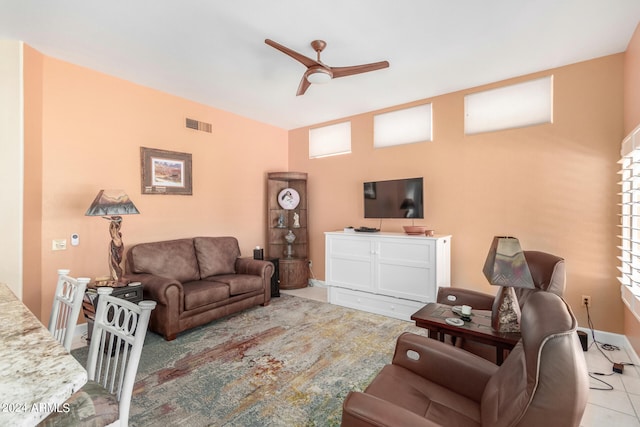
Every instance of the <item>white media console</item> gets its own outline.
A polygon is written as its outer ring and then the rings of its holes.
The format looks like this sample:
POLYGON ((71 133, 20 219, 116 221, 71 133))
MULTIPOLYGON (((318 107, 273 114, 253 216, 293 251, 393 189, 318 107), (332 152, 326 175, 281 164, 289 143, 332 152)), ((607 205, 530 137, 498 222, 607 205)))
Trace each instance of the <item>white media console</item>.
POLYGON ((410 320, 410 316, 429 302, 435 302, 438 287, 450 287, 450 235, 428 237, 420 235, 412 236, 401 233, 383 233, 347 232, 325 232, 325 281, 328 287, 328 298, 330 303, 384 315, 404 320, 410 320))

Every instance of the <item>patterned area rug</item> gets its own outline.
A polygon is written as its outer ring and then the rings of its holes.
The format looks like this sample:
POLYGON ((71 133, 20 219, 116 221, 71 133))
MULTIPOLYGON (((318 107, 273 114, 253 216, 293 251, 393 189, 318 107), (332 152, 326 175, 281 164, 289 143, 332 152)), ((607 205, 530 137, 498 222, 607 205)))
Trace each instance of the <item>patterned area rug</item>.
MULTIPOLYGON (((391 361, 396 339, 404 330, 427 336, 427 332, 411 323, 289 295, 282 295, 266 307, 255 307, 179 335, 176 340, 168 342, 154 333, 147 334, 132 399, 130 425, 135 426, 279 426, 335 426, 340 424, 343 400, 350 390, 363 390, 383 366, 391 361)), ((85 347, 72 352, 84 365, 89 350, 85 347)))

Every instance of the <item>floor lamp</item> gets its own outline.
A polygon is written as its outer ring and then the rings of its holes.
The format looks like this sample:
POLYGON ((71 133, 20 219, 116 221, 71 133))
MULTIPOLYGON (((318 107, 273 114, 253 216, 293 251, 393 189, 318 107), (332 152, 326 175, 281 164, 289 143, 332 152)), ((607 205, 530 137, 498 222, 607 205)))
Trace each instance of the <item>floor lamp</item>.
POLYGON ((122 282, 123 272, 120 265, 122 260, 124 246, 120 230, 122 221, 122 215, 133 214, 139 214, 138 210, 129 197, 123 190, 100 190, 94 201, 92 203, 85 214, 87 216, 101 216, 110 221, 109 230, 111 236, 111 240, 109 250, 109 260, 110 280, 107 286, 122 286, 127 284, 122 282))

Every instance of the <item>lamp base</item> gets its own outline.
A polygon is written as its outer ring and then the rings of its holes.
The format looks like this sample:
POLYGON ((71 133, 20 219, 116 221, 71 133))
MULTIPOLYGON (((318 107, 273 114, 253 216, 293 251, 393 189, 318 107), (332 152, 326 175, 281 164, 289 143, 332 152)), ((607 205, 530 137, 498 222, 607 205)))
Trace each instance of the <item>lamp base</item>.
POLYGON ((112 239, 109 248, 109 261, 110 275, 111 279, 120 282, 122 281, 123 271, 120 266, 124 249, 124 245, 122 239, 122 235, 120 231, 122 220, 122 216, 105 217, 110 221, 109 230, 112 239))
POLYGON ((500 287, 500 289, 494 300, 494 303, 492 309, 492 328, 498 332, 520 332, 520 324, 521 312, 515 292, 514 287, 500 287))

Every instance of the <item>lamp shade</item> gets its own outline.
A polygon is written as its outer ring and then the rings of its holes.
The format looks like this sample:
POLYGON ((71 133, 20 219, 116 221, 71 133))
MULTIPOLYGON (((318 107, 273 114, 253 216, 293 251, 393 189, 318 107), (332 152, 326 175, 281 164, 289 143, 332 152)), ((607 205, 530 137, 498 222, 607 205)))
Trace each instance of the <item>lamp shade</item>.
POLYGON ((534 283, 526 260, 517 238, 505 236, 496 236, 493 240, 483 268, 483 273, 491 285, 524 288, 535 288, 534 283))
POLYGON ((107 216, 133 214, 138 214, 140 213, 127 194, 122 190, 100 190, 96 197, 84 215, 89 216, 107 216))

